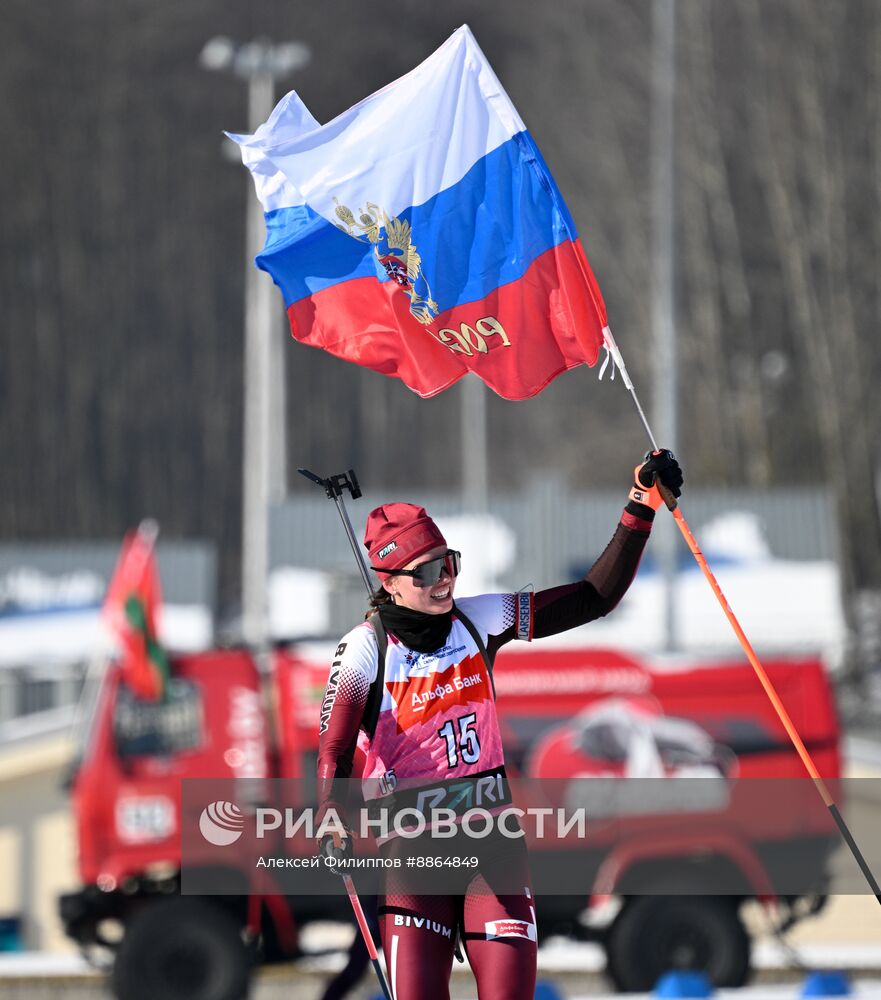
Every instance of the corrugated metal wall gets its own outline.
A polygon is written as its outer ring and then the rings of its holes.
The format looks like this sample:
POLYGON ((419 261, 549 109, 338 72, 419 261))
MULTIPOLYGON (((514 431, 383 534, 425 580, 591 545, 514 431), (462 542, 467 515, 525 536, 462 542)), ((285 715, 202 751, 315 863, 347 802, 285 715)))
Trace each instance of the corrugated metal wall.
MULTIPOLYGON (((573 565, 589 561, 602 551, 616 523, 626 497, 623 492, 571 493, 560 482, 546 477, 520 493, 490 498, 490 512, 514 530, 519 549, 513 575, 528 574, 538 586, 565 578, 573 565)), ((835 559, 837 548, 836 530, 829 495, 823 490, 785 489, 763 492, 747 491, 689 490, 683 509, 699 540, 701 528, 724 513, 747 512, 757 516, 774 557, 798 560, 835 559)), ((333 503, 319 495, 293 497, 272 510, 270 566, 291 565, 349 573, 354 572, 353 558, 333 503)), ((462 514, 459 495, 415 493, 405 498, 377 489, 347 506, 356 534, 360 539, 367 513, 373 506, 393 498, 423 504, 436 517, 462 514)))
MULTIPOLYGON (((33 570, 52 578, 58 578, 70 573, 87 571, 95 574, 105 582, 109 581, 119 555, 121 541, 72 541, 64 541, 0 544, 0 585, 10 573, 23 568, 33 570)), ((217 573, 217 555, 213 543, 200 541, 172 540, 157 543, 157 555, 165 601, 177 604, 201 604, 213 609, 216 603, 217 573)))

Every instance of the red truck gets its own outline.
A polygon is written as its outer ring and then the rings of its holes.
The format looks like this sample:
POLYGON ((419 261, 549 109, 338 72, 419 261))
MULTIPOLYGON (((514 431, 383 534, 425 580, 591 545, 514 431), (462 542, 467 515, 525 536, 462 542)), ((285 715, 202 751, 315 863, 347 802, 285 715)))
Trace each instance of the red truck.
MULTIPOLYGON (((772 901, 787 924, 823 905, 829 857, 839 842, 809 781, 798 782, 786 808, 767 810, 750 799, 746 778, 803 779, 802 765, 750 667, 742 660, 685 665, 661 671, 618 651, 543 645, 526 651, 502 651, 494 673, 510 777, 558 778, 567 797, 586 796, 587 814, 598 817, 588 850, 577 854, 582 893, 539 896, 539 936, 561 932, 602 944, 610 978, 619 990, 650 990, 660 973, 675 966, 705 969, 719 986, 741 985, 749 976, 750 941, 739 912, 746 899, 772 901), (708 806, 684 817, 638 802, 597 797, 603 778, 668 777, 699 774, 719 779, 698 788, 722 789, 745 820, 719 825, 708 806), (793 893, 786 863, 797 855, 812 884, 793 893), (708 894, 707 887, 725 884, 724 895, 708 894)), ((245 995, 254 964, 297 957, 299 928, 312 919, 348 918, 347 898, 285 896, 235 873, 216 872, 229 880, 229 894, 198 897, 181 894, 181 779, 311 779, 315 771, 318 719, 332 648, 297 646, 276 649, 264 680, 248 652, 228 650, 172 658, 172 680, 164 702, 139 701, 126 687, 112 663, 100 683, 82 753, 70 778, 83 888, 60 899, 60 914, 67 933, 90 955, 112 955, 115 995, 130 1000, 146 997, 235 1000, 245 995)), ((767 671, 824 778, 840 777, 840 732, 830 687, 820 660, 809 658, 766 660, 767 671)), ((533 843, 531 854, 537 885, 545 866, 561 864, 560 849, 533 843)), ((637 786, 615 780, 618 790, 637 786)))

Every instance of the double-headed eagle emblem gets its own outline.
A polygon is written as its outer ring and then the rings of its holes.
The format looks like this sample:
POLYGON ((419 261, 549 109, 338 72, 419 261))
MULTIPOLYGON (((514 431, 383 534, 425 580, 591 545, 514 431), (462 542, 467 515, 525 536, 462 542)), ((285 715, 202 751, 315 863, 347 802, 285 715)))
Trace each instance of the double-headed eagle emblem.
POLYGON ((389 217, 385 210, 372 203, 367 203, 356 221, 354 213, 335 198, 336 207, 335 214, 342 221, 336 226, 348 235, 373 245, 375 257, 390 278, 405 291, 410 300, 410 313, 421 323, 428 326, 439 313, 438 303, 432 299, 429 284, 423 272, 421 257, 411 239, 411 226, 408 221, 389 217))

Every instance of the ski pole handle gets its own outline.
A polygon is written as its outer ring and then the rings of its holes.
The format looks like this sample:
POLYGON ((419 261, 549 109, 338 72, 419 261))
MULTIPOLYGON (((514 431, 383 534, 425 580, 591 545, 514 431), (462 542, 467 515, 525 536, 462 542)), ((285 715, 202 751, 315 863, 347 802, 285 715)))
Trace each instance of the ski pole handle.
POLYGON ((297 472, 326 491, 326 496, 335 503, 345 532, 349 542, 368 595, 372 596, 375 585, 372 581, 367 563, 357 541, 343 498, 343 492, 347 490, 353 499, 361 498, 362 494, 355 471, 350 468, 347 472, 326 478, 322 478, 309 470, 301 468, 297 472))
POLYGON ((667 508, 672 512, 677 508, 678 502, 676 498, 670 490, 663 483, 658 480, 656 485, 661 496, 667 508))

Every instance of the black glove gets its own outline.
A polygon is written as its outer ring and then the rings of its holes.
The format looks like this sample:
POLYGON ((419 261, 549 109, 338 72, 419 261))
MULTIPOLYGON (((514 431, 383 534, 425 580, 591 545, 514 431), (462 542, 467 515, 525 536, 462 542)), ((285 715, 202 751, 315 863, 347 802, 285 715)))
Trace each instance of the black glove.
POLYGON ((646 452, 644 463, 638 471, 637 478, 640 484, 647 488, 653 487, 658 479, 677 499, 681 494, 681 490, 684 480, 681 468, 673 453, 667 449, 662 449, 657 452, 646 452))
POLYGON ((651 520, 655 512, 664 502, 657 486, 658 481, 677 498, 681 495, 681 488, 683 484, 683 473, 673 453, 667 449, 661 449, 656 452, 647 452, 642 464, 634 469, 634 484, 629 495, 629 502, 627 508, 632 514, 651 520))

